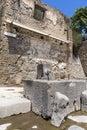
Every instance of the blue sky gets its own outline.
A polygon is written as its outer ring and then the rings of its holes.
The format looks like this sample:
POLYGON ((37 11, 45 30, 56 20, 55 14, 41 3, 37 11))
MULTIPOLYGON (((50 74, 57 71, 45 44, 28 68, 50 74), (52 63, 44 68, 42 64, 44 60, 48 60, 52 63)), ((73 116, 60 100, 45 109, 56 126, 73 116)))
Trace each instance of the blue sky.
POLYGON ((71 17, 74 13, 77 8, 79 8, 87 6, 87 0, 41 0, 42 2, 47 4, 50 5, 50 6, 55 8, 58 9, 68 17, 71 17))

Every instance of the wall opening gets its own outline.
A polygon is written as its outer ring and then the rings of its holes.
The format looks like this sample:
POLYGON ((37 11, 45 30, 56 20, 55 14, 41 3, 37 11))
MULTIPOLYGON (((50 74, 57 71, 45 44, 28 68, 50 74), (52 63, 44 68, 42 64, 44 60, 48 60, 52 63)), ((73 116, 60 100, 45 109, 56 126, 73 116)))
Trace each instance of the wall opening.
POLYGON ((34 16, 35 19, 38 20, 42 21, 44 19, 45 9, 39 6, 40 5, 35 5, 34 16))
POLYGON ((51 66, 48 64, 39 64, 37 67, 37 79, 41 79, 50 80, 51 79, 51 75, 50 70, 51 72, 51 66))
POLYGON ((39 64, 37 67, 37 79, 42 79, 43 76, 44 78, 43 68, 43 64, 39 64))

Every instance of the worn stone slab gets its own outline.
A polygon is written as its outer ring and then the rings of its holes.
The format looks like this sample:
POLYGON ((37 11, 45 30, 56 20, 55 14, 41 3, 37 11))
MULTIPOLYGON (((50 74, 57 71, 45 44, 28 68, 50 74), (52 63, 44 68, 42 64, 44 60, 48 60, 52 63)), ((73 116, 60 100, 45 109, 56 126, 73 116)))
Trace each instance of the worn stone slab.
POLYGON ((3 98, 0 98, 0 118, 2 118, 10 116, 16 114, 24 113, 29 112, 31 107, 31 103, 28 99, 17 97, 13 98, 7 99, 3 98))
POLYGON ((79 115, 73 116, 69 115, 68 118, 69 119, 76 122, 81 123, 87 123, 87 116, 83 115, 79 115))
POLYGON ((80 98, 81 94, 85 89, 86 91, 86 84, 85 80, 69 80, 55 81, 39 80, 30 81, 32 80, 25 80, 27 81, 23 81, 25 82, 25 86, 24 88, 25 92, 25 96, 31 100, 32 104, 32 111, 36 113, 37 114, 41 115, 45 118, 47 117, 51 117, 52 115, 53 104, 55 95, 55 92, 59 92, 65 95, 69 98, 70 104, 69 102, 68 113, 69 113, 73 111, 74 111, 74 107, 73 103, 75 100, 79 110, 80 108, 80 98))
POLYGON ((69 98, 63 94, 62 94, 58 92, 57 93, 56 91, 55 96, 54 102, 52 115, 51 120, 51 124, 57 127, 59 127, 62 122, 63 121, 65 116, 67 115, 68 111, 69 102, 69 98))
POLYGON ((68 130, 85 130, 85 129, 76 125, 73 125, 69 127, 68 130))
POLYGON ((1 87, 0 90, 0 118, 8 117, 15 114, 25 113, 30 111, 31 109, 31 104, 30 100, 27 99, 23 97, 23 94, 19 93, 24 91, 22 90, 24 89, 20 88, 15 87, 17 88, 13 87, 1 87))
POLYGON ((7 129, 11 124, 12 123, 8 123, 0 125, 0 130, 7 130, 7 129))

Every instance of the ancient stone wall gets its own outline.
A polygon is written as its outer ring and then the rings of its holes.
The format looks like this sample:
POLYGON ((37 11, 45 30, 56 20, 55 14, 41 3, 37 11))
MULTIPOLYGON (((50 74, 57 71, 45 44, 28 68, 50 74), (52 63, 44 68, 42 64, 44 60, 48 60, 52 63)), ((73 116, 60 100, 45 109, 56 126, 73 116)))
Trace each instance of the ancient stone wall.
POLYGON ((4 15, 6 11, 5 9, 6 5, 6 0, 2 1, 4 0, 1 0, 0 3, 0 83, 7 83, 8 77, 9 79, 9 75, 8 72, 9 74, 8 67, 8 39, 5 37, 4 32, 6 29, 6 22, 4 21, 5 19, 5 15, 4 15))
MULTIPOLYGON (((35 36, 34 32, 33 35, 34 37, 31 36, 31 32, 24 33, 24 31, 17 28, 18 31, 17 36, 16 38, 8 38, 9 51, 10 57, 10 63, 9 68, 10 78, 12 82, 14 82, 18 83, 25 79, 36 79, 37 77, 37 66, 40 64, 42 64, 46 66, 48 65, 49 66, 45 69, 49 69, 50 73, 50 79, 54 80, 55 79, 68 79, 68 71, 67 73, 68 65, 68 47, 67 43, 55 42, 51 40, 51 42, 48 38, 47 40, 44 36, 44 39, 38 39, 38 37, 42 37, 39 35, 35 36)), ((46 76, 45 78, 47 79, 46 76)))
POLYGON ((1 14, 0 17, 2 17, 1 22, 0 20, 0 25, 2 29, 0 32, 0 38, 1 36, 0 45, 1 52, 0 59, 0 63, 1 65, 0 70, 0 74, 1 76, 0 83, 5 83, 11 81, 11 83, 15 84, 16 83, 20 84, 20 82, 24 79, 36 79, 38 76, 38 66, 39 64, 43 66, 44 71, 41 78, 46 79, 46 76, 45 71, 49 70, 49 78, 53 80, 55 79, 59 80, 62 79, 66 79, 70 78, 71 74, 72 56, 72 32, 68 26, 67 25, 67 21, 65 16, 59 11, 55 9, 54 9, 47 5, 42 3, 38 0, 6 0, 4 4, 3 12, 2 14, 2 10, 0 10, 1 14))
POLYGON ((41 32, 48 33, 50 35, 67 40, 67 38, 70 39, 70 35, 69 37, 67 36, 71 34, 70 32, 70 28, 68 28, 67 23, 66 23, 64 15, 57 10, 52 8, 47 5, 40 2, 35 1, 35 2, 32 0, 26 1, 28 0, 22 0, 18 2, 18 0, 10 1, 7 0, 7 6, 6 8, 7 12, 7 16, 6 18, 11 20, 12 22, 15 21, 19 23, 23 23, 22 24, 32 28, 35 29, 39 30, 37 31, 43 31, 41 32), (42 19, 38 20, 37 19, 35 15, 35 10, 36 12, 35 6, 39 6, 39 11, 43 11, 44 15, 42 19))
POLYGON ((87 78, 87 40, 83 42, 81 47, 79 51, 79 57, 80 57, 83 68, 84 71, 87 78))
MULTIPOLYGON (((1 28, 0 35, 1 38, 0 43, 1 50, 0 61, 0 74, 1 76, 0 83, 5 83, 11 81, 11 83, 19 83, 24 79, 36 79, 37 77, 37 68, 39 64, 43 64, 44 66, 44 70, 49 69, 50 76, 49 78, 53 80, 54 79, 64 79, 68 78, 69 73, 68 68, 70 67, 69 64, 71 60, 71 56, 72 44, 68 43, 67 39, 68 40, 72 40, 70 30, 67 25, 65 19, 64 15, 58 11, 50 7, 49 6, 38 1, 28 0, 30 1, 24 0, 6 0, 4 4, 3 12, 2 14, 2 10, 0 10, 1 18, 0 25, 2 29, 1 28), (43 19, 37 19, 35 15, 37 15, 34 13, 38 11, 35 9, 39 9, 40 16, 42 14, 44 15, 40 17, 43 19), (12 24, 15 22, 17 24, 12 24), (18 26, 21 25, 22 27, 18 26), (7 21, 9 20, 10 22, 7 21), (71 50, 70 48, 71 45, 71 50)), ((46 74, 45 77, 46 79, 46 74)))
POLYGON ((72 68, 71 75, 72 79, 85 79, 85 73, 84 73, 82 65, 79 57, 74 57, 72 61, 72 68))

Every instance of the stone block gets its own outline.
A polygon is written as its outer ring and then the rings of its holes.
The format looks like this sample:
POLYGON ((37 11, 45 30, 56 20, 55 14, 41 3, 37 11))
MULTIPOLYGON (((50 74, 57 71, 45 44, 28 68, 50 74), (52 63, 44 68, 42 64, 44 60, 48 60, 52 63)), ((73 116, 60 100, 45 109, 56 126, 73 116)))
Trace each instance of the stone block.
POLYGON ((87 123, 87 116, 85 115, 77 115, 75 116, 69 115, 68 118, 69 119, 75 122, 80 123, 87 123))
POLYGON ((23 113, 29 112, 31 109, 31 101, 25 98, 22 93, 23 93, 23 88, 21 87, 7 87, 3 86, 5 87, 0 86, 0 118, 3 118, 8 117, 12 115, 23 113))
POLYGON ((73 104, 75 100, 79 110, 80 108, 80 98, 82 91, 86 90, 86 84, 85 80, 69 80, 55 81, 39 80, 29 81, 31 80, 26 80, 24 81, 25 85, 24 89, 25 91, 25 96, 31 100, 32 104, 32 111, 36 113, 37 114, 41 115, 45 118, 51 117, 52 115, 53 106, 55 94, 57 92, 59 92, 65 95, 69 98, 70 104, 69 102, 68 113, 69 113, 73 111, 74 111, 74 106, 73 104))
POLYGON ((68 111, 69 102, 69 98, 66 96, 58 92, 57 93, 56 91, 55 96, 54 102, 52 115, 51 120, 52 125, 57 126, 55 127, 59 127, 62 122, 67 115, 68 111))
POLYGON ((17 97, 13 97, 15 98, 8 98, 10 99, 6 98, 8 99, 2 98, 0 98, 0 118, 3 118, 8 117, 12 115, 23 113, 29 112, 31 109, 31 104, 30 100, 24 98, 18 97, 20 98, 17 97))
POLYGON ((37 114, 42 115, 45 119, 48 115, 49 117, 48 110, 48 92, 47 92, 49 87, 47 83, 47 81, 43 80, 45 81, 41 80, 43 81, 39 80, 34 81, 28 80, 24 81, 25 83, 24 92, 25 90, 25 96, 29 99, 31 100, 32 104, 32 111, 36 113, 37 114))

